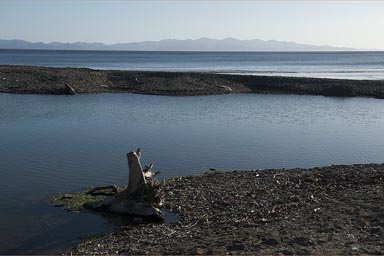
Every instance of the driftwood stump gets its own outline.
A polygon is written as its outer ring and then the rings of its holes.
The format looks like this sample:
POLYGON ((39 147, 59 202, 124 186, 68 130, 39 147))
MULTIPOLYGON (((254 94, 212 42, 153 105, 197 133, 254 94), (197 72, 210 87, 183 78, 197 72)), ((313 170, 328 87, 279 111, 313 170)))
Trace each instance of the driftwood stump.
MULTIPOLYGON (((148 165, 143 171, 140 160, 142 154, 139 147, 136 152, 132 151, 127 154, 129 170, 129 176, 128 187, 123 191, 113 196, 110 196, 100 201, 95 202, 91 202, 84 204, 84 208, 96 211, 107 212, 127 215, 131 217, 140 217, 147 220, 159 221, 163 221, 163 214, 159 208, 162 203, 162 195, 159 182, 154 177, 157 173, 151 172, 152 164, 148 165)), ((95 193, 96 187, 91 193, 95 193)), ((100 189, 104 189, 107 187, 100 187, 100 189)))

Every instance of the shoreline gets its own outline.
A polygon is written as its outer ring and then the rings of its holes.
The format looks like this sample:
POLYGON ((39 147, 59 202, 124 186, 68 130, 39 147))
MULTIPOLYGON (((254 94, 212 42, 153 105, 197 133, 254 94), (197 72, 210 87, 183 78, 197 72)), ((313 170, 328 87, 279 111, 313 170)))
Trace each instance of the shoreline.
POLYGON ((384 164, 355 164, 353 165, 336 165, 306 169, 278 169, 228 172, 210 171, 196 175, 172 178, 164 185, 165 197, 165 208, 179 215, 180 219, 176 223, 166 224, 141 224, 122 226, 120 230, 81 242, 77 247, 66 252, 66 254, 132 254, 136 255, 149 254, 264 254, 294 255, 305 254, 330 255, 373 254, 384 255, 384 243, 382 239, 384 232, 384 164))
POLYGON ((205 73, 199 72, 138 71, 120 70, 97 70, 86 68, 61 68, 25 66, 0 65, 0 93, 68 95, 72 93, 68 90, 67 84, 79 94, 94 93, 129 93, 155 95, 184 96, 212 95, 242 93, 279 94, 316 95, 339 97, 361 97, 384 98, 384 80, 359 80, 316 78, 272 76, 240 75, 222 74, 209 72, 205 73))

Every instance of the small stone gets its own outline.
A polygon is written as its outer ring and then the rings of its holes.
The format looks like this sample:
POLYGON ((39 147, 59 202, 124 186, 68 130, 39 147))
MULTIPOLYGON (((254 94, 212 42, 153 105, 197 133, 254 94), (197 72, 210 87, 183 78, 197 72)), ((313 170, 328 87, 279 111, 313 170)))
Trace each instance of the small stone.
POLYGON ((374 234, 383 233, 383 228, 379 226, 374 226, 376 227, 372 227, 370 231, 372 231, 370 232, 374 234))
POLYGON ((303 246, 307 246, 315 244, 314 243, 314 242, 308 238, 304 237, 296 237, 292 239, 289 242, 289 243, 294 244, 298 244, 303 246))
POLYGON ((64 195, 59 199, 63 200, 67 199, 71 199, 74 197, 72 195, 68 195, 66 194, 64 195))
POLYGON ((205 253, 205 249, 203 248, 196 248, 196 254, 199 255, 204 255, 205 253))
POLYGON ((264 244, 272 246, 280 244, 280 242, 273 238, 269 238, 265 240, 264 239, 263 244, 264 244))
POLYGON ((245 249, 245 246, 244 245, 240 243, 235 243, 237 244, 231 244, 233 245, 226 246, 226 249, 230 251, 240 251, 245 249))
POLYGON ((141 223, 143 220, 143 219, 139 217, 134 217, 136 218, 133 218, 132 222, 135 224, 141 223))
POLYGON ((283 250, 279 250, 275 252, 280 253, 284 255, 294 255, 294 253, 286 249, 281 249, 283 250))
POLYGON ((201 248, 197 247, 196 250, 196 254, 199 255, 208 255, 212 254, 212 250, 207 248, 201 248))

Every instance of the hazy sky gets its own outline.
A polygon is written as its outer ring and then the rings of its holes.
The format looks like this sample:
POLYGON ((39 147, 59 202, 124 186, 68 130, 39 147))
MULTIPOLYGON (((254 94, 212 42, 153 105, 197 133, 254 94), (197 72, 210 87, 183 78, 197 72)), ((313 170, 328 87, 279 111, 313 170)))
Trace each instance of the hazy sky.
POLYGON ((350 1, 206 1, 90 1, 28 0, 24 1, 12 0, 0 0, 0 39, 22 39, 35 42, 39 41, 48 42, 55 41, 70 42, 79 41, 111 43, 166 39, 170 38, 181 39, 194 39, 205 37, 221 39, 228 37, 234 37, 240 39, 256 39, 291 41, 310 44, 340 46, 359 48, 371 48, 384 49, 384 1, 350 1))

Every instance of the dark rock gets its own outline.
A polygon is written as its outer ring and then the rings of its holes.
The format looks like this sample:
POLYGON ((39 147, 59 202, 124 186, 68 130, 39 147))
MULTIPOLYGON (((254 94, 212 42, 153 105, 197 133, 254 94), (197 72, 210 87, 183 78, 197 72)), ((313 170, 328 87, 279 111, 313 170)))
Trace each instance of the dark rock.
POLYGON ((213 253, 212 249, 207 248, 203 248, 197 247, 196 250, 196 255, 211 255, 213 253))
POLYGON ((374 234, 380 234, 384 233, 383 231, 383 227, 377 226, 376 227, 372 227, 370 230, 371 233, 374 234))
POLYGON ((314 242, 308 238, 304 237, 296 237, 292 239, 289 242, 289 243, 294 244, 298 244, 303 246, 307 246, 315 244, 314 243, 314 242))
POLYGON ((269 238, 267 239, 266 239, 261 243, 272 246, 280 244, 280 242, 274 238, 269 238))
POLYGON ((133 217, 132 223, 137 224, 142 223, 143 222, 143 218, 139 217, 135 217, 134 219, 133 217))
POLYGON ((328 87, 327 87, 320 91, 320 95, 328 96, 345 97, 350 97, 355 95, 355 94, 352 88, 345 85, 333 85, 328 87))
POLYGON ((283 254, 284 255, 294 255, 294 253, 293 252, 286 249, 281 249, 283 250, 278 250, 275 252, 283 254))
POLYGON ((230 245, 226 246, 226 249, 230 251, 240 251, 245 249, 245 246, 243 244, 239 243, 237 243, 230 245))

